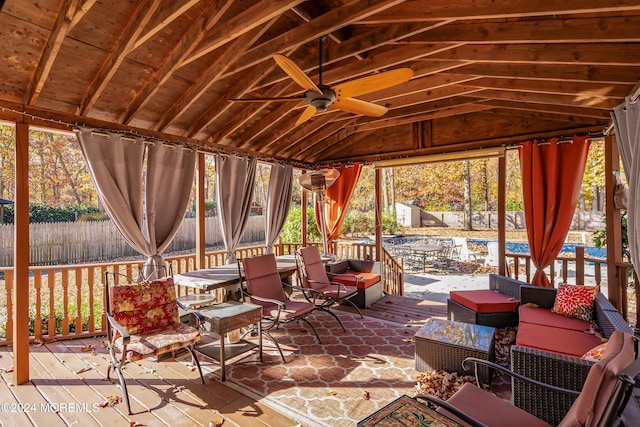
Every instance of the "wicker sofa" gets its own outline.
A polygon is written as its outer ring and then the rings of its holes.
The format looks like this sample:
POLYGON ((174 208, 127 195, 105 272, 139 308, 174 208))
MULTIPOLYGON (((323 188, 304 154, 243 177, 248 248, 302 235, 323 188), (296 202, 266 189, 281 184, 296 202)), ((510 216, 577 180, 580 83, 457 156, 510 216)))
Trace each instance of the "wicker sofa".
MULTIPOLYGON (((547 339, 530 347, 522 345, 522 341, 531 341, 531 336, 519 338, 520 342, 511 347, 511 362, 513 371, 533 379, 564 388, 578 391, 582 389, 589 370, 594 362, 582 359, 576 355, 571 356, 560 349, 556 352, 549 348, 560 344, 561 340, 547 339)), ((542 388, 514 379, 513 384, 513 404, 556 426, 564 416, 576 397, 542 388)), ((595 322, 604 337, 609 338, 616 329, 633 335, 632 329, 603 294, 598 293, 595 299, 594 308, 595 322)), ((524 328, 522 311, 533 303, 540 308, 550 310, 553 306, 557 290, 553 288, 546 288, 524 285, 520 288, 521 312, 519 334, 524 328)), ((597 338, 585 333, 583 339, 597 338)), ((582 341, 580 345, 585 346, 587 341, 582 341)), ((573 331, 580 335, 584 331, 573 331)), ((583 351, 577 349, 577 354, 583 351)), ((556 314, 552 316, 564 316, 556 314)))
POLYGON ((328 263, 325 266, 330 279, 333 282, 341 283, 347 286, 356 286, 358 290, 358 294, 350 299, 358 308, 367 308, 384 296, 380 270, 380 263, 369 260, 361 260, 350 259, 328 263))

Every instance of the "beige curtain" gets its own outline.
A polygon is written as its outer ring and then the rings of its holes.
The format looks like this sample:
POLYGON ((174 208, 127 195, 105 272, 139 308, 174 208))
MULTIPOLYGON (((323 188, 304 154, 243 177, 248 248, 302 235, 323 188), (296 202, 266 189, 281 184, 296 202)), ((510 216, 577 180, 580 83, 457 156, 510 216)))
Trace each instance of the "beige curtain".
POLYGON ((640 100, 631 101, 627 98, 624 103, 614 108, 611 114, 615 128, 617 142, 629 189, 627 204, 627 231, 631 261, 637 273, 640 268, 640 197, 638 193, 640 189, 640 100))
POLYGON ((224 155, 218 154, 215 158, 216 188, 216 201, 226 254, 225 265, 237 263, 234 252, 237 247, 249 217, 251 204, 253 196, 257 161, 255 157, 244 157, 232 155, 224 155))
POLYGON ((154 278, 150 275, 165 265, 162 254, 176 234, 186 211, 194 178, 195 166, 195 151, 188 149, 164 145, 160 142, 146 143, 139 137, 125 136, 115 133, 84 128, 75 130, 86 162, 100 199, 107 213, 125 239, 134 249, 148 257, 141 273, 144 279, 154 278))
POLYGON ((272 164, 270 173, 268 189, 267 210, 265 218, 265 231, 266 253, 273 253, 272 247, 278 239, 288 215, 289 209, 291 204, 293 175, 293 167, 290 165, 272 164))

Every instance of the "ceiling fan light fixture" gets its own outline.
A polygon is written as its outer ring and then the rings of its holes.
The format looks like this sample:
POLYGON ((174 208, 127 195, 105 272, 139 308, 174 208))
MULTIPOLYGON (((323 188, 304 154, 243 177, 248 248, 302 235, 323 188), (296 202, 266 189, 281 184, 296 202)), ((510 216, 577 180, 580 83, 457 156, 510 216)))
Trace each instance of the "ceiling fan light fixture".
POLYGON ((334 103, 336 99, 336 94, 330 87, 322 85, 323 86, 318 87, 322 90, 322 94, 315 91, 309 91, 305 92, 305 96, 309 104, 316 108, 316 111, 321 112, 326 111, 328 107, 334 103))

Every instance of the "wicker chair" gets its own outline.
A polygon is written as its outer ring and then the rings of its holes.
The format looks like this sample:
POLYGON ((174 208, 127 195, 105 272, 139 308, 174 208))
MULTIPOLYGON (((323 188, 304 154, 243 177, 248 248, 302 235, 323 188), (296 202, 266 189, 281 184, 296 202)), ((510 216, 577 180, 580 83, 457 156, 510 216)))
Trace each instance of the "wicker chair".
POLYGON ((284 289, 302 291, 302 289, 282 282, 278 271, 275 255, 269 254, 238 260, 239 276, 244 279, 246 286, 241 286, 243 294, 249 297, 252 303, 263 306, 262 320, 262 334, 275 345, 284 363, 287 363, 279 344, 271 334, 270 331, 281 323, 293 321, 304 321, 311 329, 320 343, 320 338, 315 328, 305 317, 316 308, 312 303, 305 301, 292 301, 288 299, 284 289))
MULTIPOLYGON (((194 347, 201 337, 200 333, 196 328, 180 322, 174 282, 171 276, 155 280, 136 282, 127 276, 117 273, 105 272, 105 281, 107 328, 107 347, 112 360, 107 372, 107 379, 110 379, 110 372, 113 367, 119 379, 124 395, 128 413, 131 414, 129 397, 122 370, 126 363, 157 356, 186 348, 191 355, 193 364, 198 368, 203 385, 204 379, 199 362, 194 351, 194 347), (122 280, 126 284, 118 284, 122 280)), ((164 270, 161 275, 156 272, 151 277, 165 276, 164 270)))
MULTIPOLYGON (((512 426, 547 427, 554 425, 564 426, 607 427, 616 425, 630 397, 634 387, 639 387, 636 378, 640 372, 640 362, 635 356, 633 336, 616 330, 612 337, 602 359, 592 366, 582 391, 565 390, 521 376, 498 365, 478 359, 468 359, 463 363, 487 364, 495 369, 508 374, 523 381, 529 381, 537 383, 539 387, 547 387, 553 389, 556 393, 560 392, 577 396, 573 405, 563 415, 561 419, 552 421, 540 419, 496 396, 477 387, 471 383, 465 383, 461 389, 445 402, 431 396, 419 395, 414 397, 439 407, 438 411, 466 425, 477 426, 508 427, 512 426)), ((539 405, 545 405, 551 403, 540 398, 539 405)))

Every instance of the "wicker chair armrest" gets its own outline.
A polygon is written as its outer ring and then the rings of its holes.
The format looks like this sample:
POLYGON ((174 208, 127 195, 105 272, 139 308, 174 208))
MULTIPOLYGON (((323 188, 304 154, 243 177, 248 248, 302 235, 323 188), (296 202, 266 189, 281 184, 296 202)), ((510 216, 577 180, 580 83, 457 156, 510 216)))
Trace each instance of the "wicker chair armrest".
POLYGON ((359 272, 364 272, 368 273, 372 272, 375 262, 371 260, 363 260, 349 259, 348 262, 349 269, 359 272))
POLYGON ((521 286, 529 284, 512 278, 497 274, 489 274, 489 286, 491 290, 494 290, 502 294, 521 300, 521 286))
POLYGON ((473 427, 487 427, 485 424, 475 419, 466 413, 455 407, 447 402, 430 395, 418 394, 413 397, 413 399, 418 400, 423 400, 427 402, 431 405, 441 407, 454 415, 468 424, 473 427))
POLYGON ((577 397, 580 393, 579 391, 564 388, 552 385, 545 382, 539 381, 518 373, 492 362, 477 358, 465 358, 462 365, 465 370, 470 370, 469 364, 473 364, 477 375, 477 365, 483 365, 503 373, 519 380, 560 393, 572 395, 577 397))
POLYGON ((334 275, 343 273, 347 270, 349 265, 347 260, 341 260, 343 261, 331 262, 325 265, 325 268, 328 274, 332 274, 334 275))
MULTIPOLYGON (((562 388, 579 391, 583 386, 590 369, 594 362, 581 359, 577 357, 568 356, 520 346, 511 346, 511 366, 513 371, 533 379, 562 388)), ((512 401, 514 405, 553 425, 559 424, 575 401, 575 395, 561 393, 513 378, 512 387, 512 401)))
POLYGON ((110 313, 107 313, 107 319, 111 327, 117 330, 120 334, 125 345, 129 343, 130 341, 130 335, 128 331, 121 325, 120 325, 110 313))
POLYGON ((551 309, 554 304, 557 290, 554 288, 547 288, 536 286, 522 285, 520 289, 520 296, 521 304, 533 303, 543 308, 551 309))

